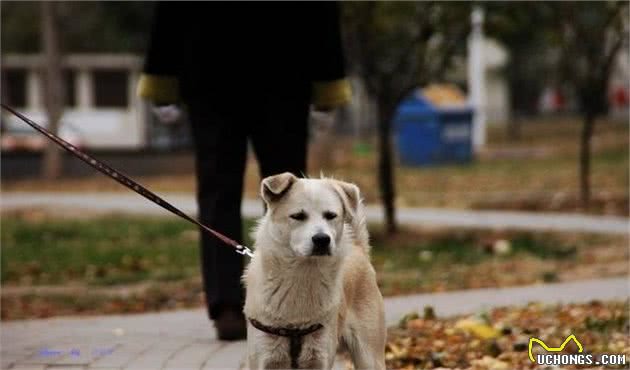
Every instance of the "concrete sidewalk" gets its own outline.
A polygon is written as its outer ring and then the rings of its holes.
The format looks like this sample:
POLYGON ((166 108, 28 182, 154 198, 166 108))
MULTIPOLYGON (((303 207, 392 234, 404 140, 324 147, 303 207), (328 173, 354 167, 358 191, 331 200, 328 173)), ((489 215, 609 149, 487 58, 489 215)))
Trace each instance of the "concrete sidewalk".
MULTIPOLYGON (((578 214, 500 211, 461 210, 434 208, 400 208, 397 214, 399 222, 406 225, 439 226, 493 229, 545 230, 571 232, 590 232, 628 235, 629 230, 629 219, 624 217, 582 215, 578 214)), ((167 215, 171 214, 140 196, 131 192, 111 193, 57 193, 3 192, 0 198, 3 211, 28 207, 65 208, 103 212, 117 212, 152 215, 167 215)), ((193 195, 180 193, 162 193, 162 197, 188 214, 195 214, 197 210, 193 195)), ((263 213, 262 202, 258 200, 244 200, 243 205, 243 214, 247 217, 258 217, 263 213)), ((381 207, 370 204, 366 209, 368 221, 381 223, 384 217, 381 207)))
MULTIPOLYGON (((156 313, 115 316, 98 316, 82 318, 60 318, 6 322, 1 324, 1 369, 119 369, 237 369, 242 367, 246 348, 245 342, 221 342, 217 340, 213 329, 206 317, 205 310, 198 309, 156 313)), ((388 323, 394 323, 404 314, 413 311, 421 311, 425 305, 432 305, 438 316, 472 313, 481 309, 507 305, 521 305, 533 300, 547 303, 564 302, 584 302, 592 300, 627 299, 629 294, 627 278, 616 278, 534 286, 497 289, 486 289, 434 294, 413 295, 386 299, 386 314, 388 323)))

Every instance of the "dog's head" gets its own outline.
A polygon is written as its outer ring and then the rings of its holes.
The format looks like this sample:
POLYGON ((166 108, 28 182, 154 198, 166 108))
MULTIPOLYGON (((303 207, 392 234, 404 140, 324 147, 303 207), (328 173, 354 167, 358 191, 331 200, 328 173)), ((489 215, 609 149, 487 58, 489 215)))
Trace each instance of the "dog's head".
POLYGON ((300 179, 289 173, 284 173, 265 178, 262 182, 261 189, 261 194, 267 206, 267 213, 264 219, 265 228, 279 248, 286 249, 278 252, 298 257, 321 256, 343 256, 350 243, 341 241, 345 237, 344 228, 345 223, 352 224, 352 220, 356 215, 360 200, 359 187, 349 183, 330 179, 300 179))

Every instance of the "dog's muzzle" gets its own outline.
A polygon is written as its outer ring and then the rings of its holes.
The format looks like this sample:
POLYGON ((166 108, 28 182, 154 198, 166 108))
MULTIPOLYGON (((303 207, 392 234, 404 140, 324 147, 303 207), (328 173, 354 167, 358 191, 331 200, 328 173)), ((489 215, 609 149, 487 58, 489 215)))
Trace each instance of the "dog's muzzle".
POLYGON ((331 255, 331 251, 330 247, 331 237, 324 233, 316 233, 312 238, 313 247, 311 255, 316 256, 320 256, 331 255))

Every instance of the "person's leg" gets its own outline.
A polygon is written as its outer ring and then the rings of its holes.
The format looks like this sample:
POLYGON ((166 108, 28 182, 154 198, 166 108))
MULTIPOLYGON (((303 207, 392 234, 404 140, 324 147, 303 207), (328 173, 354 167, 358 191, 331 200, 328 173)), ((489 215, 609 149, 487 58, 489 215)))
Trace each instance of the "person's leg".
MULTIPOLYGON (((200 221, 225 235, 238 241, 242 241, 241 204, 244 171, 246 163, 247 137, 245 126, 233 112, 219 112, 207 107, 207 102, 190 102, 189 111, 196 157, 197 193, 200 221)), ((235 252, 233 248, 225 244, 208 233, 201 232, 201 265, 209 317, 214 320, 220 339, 241 339, 245 337, 245 327, 241 312, 244 299, 241 277, 243 268, 243 257, 235 252)))
POLYGON ((258 162, 262 178, 284 172, 290 172, 300 177, 306 175, 307 161, 308 124, 309 104, 307 96, 303 99, 295 98, 269 98, 260 111, 256 120, 250 123, 250 130, 252 143, 258 162))

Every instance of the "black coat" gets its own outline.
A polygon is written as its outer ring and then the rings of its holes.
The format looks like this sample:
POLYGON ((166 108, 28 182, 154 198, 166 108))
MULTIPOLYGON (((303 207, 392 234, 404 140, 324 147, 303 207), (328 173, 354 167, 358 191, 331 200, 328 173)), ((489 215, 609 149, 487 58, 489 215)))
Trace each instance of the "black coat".
POLYGON ((274 94, 290 96, 310 95, 312 82, 340 80, 345 76, 341 41, 338 4, 330 2, 160 2, 156 6, 155 17, 144 72, 149 75, 177 77, 179 85, 179 91, 185 100, 191 98, 254 98, 262 94, 274 94))

